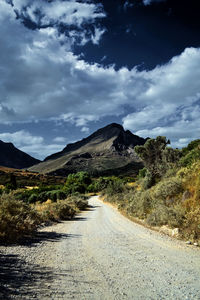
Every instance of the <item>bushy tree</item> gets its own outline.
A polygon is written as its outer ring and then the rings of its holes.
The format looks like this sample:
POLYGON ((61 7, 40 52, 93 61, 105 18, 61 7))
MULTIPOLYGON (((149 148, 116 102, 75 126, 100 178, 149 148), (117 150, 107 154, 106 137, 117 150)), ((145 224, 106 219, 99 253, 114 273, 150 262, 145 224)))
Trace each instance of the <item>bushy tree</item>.
POLYGON ((193 162, 200 160, 200 140, 198 139, 189 143, 188 146, 182 149, 182 157, 180 161, 180 165, 186 167, 192 165, 193 162))
POLYGON ((76 193, 76 192, 80 193, 84 193, 87 189, 87 187, 92 183, 90 175, 86 172, 81 171, 81 172, 70 174, 68 176, 65 185, 65 191, 66 191, 70 194, 76 193))
POLYGON ((163 176, 166 172, 175 162, 179 160, 180 156, 180 151, 177 149, 168 148, 167 145, 170 144, 170 141, 166 139, 167 138, 163 136, 159 136, 155 139, 148 139, 146 143, 142 146, 136 146, 134 149, 138 156, 142 159, 145 166, 148 170, 152 180, 152 185, 156 180, 156 178, 159 178, 163 176))
POLYGON ((187 155, 190 151, 197 148, 200 149, 200 139, 196 139, 198 140, 191 141, 187 146, 188 147, 184 147, 182 150, 182 152, 183 156, 187 155))

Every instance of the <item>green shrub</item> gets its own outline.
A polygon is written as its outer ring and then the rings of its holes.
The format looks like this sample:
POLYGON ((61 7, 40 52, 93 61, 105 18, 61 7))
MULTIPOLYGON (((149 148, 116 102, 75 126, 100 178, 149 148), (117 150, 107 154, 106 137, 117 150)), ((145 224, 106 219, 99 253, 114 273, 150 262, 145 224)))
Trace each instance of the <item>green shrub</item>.
POLYGON ((38 201, 38 195, 34 193, 30 195, 27 202, 31 204, 32 203, 36 203, 34 202, 38 201))
POLYGON ((57 200, 62 200, 66 199, 68 194, 66 191, 62 190, 49 190, 45 191, 43 187, 42 189, 38 189, 26 190, 20 191, 15 194, 16 199, 22 200, 27 203, 35 203, 36 201, 43 202, 47 201, 49 199, 55 202, 57 200))
POLYGON ((123 192, 125 188, 125 184, 124 183, 121 179, 113 177, 111 177, 107 186, 105 190, 105 192, 108 196, 112 196, 116 194, 121 193, 123 192))
POLYGON ((142 183, 142 187, 145 191, 146 190, 152 187, 155 183, 155 178, 153 178, 151 173, 147 170, 144 178, 142 183))
POLYGON ((191 150, 198 148, 198 147, 200 144, 200 139, 196 139, 198 140, 191 141, 187 146, 188 147, 184 147, 182 150, 182 152, 183 156, 187 155, 191 150))
POLYGON ((40 222, 40 218, 36 211, 27 204, 14 198, 13 194, 3 194, 0 198, 0 240, 9 242, 13 242, 18 240, 24 236, 31 233, 35 231, 40 222))
POLYGON ((180 159, 180 166, 184 167, 191 166, 195 161, 200 160, 200 149, 199 147, 194 149, 193 149, 180 159))
POLYGON ((140 169, 138 175, 138 179, 141 179, 145 177, 147 173, 147 168, 142 168, 144 169, 140 169))
POLYGON ((64 188, 64 191, 68 194, 81 193, 85 193, 87 190, 87 188, 92 182, 91 178, 87 172, 84 172, 82 171, 80 172, 68 175, 64 188))

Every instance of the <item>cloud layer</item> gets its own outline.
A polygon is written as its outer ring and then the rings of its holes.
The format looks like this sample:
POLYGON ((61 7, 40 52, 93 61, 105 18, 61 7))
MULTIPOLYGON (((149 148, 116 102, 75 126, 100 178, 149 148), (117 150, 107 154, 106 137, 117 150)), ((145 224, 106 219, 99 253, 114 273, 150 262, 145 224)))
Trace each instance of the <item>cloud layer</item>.
MULTIPOLYGON (((34 1, 13 0, 13 7, 5 1, 0 0, 0 34, 1 38, 0 49, 0 122, 5 124, 19 122, 23 123, 38 120, 51 120, 55 122, 69 122, 78 126, 85 133, 89 132, 88 124, 107 116, 123 116, 123 125, 137 134, 145 136, 167 135, 176 146, 183 146, 191 139, 198 138, 200 125, 199 117, 200 107, 200 49, 194 48, 188 48, 181 54, 173 58, 167 64, 157 67, 151 71, 138 71, 136 67, 130 70, 125 67, 117 71, 114 66, 104 66, 96 64, 89 64, 81 58, 73 54, 73 46, 79 36, 81 44, 89 41, 98 44, 105 29, 95 25, 96 20, 105 16, 102 7, 89 2, 85 4, 74 0, 68 1, 54 1, 49 3, 44 1, 34 1), (24 26, 22 22, 23 18, 28 18, 33 22, 37 23, 38 28, 31 30, 24 26), (58 25, 62 23, 68 25, 74 25, 76 29, 68 29, 67 34, 59 32, 58 25), (83 27, 85 23, 94 24, 94 32, 83 27), (15 9, 21 17, 16 19, 15 9), (77 28, 83 28, 83 32, 78 30, 77 28)), ((17 145, 28 151, 31 146, 27 144, 20 144, 20 134, 16 132, 14 136, 6 134, 17 145)), ((32 151, 39 152, 39 147, 44 146, 44 139, 35 143, 35 150, 32 142, 32 151)), ((52 143, 52 153, 60 139, 52 143)), ((6 137, 2 135, 2 141, 6 137)))

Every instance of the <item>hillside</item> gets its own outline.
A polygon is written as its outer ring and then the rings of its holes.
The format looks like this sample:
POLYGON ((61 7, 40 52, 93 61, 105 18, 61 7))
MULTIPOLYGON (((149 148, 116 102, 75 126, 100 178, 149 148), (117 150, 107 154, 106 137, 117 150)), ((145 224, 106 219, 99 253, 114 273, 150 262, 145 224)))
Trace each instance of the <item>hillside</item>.
POLYGON ((30 168, 30 170, 42 173, 47 173, 57 175, 65 175, 79 171, 86 171, 93 175, 134 174, 142 166, 141 159, 140 161, 134 151, 134 147, 137 145, 143 145, 146 140, 133 134, 129 131, 125 131, 121 125, 114 123, 98 130, 88 137, 82 140, 72 144, 68 144, 62 151, 49 156, 41 163, 30 168))
POLYGON ((0 165, 3 166, 13 168, 21 169, 23 168, 27 168, 36 164, 40 162, 39 160, 34 158, 26 153, 18 149, 11 143, 7 143, 0 140, 0 165))
POLYGON ((0 189, 1 191, 1 187, 6 185, 6 184, 10 183, 11 178, 14 176, 18 187, 35 186, 41 185, 42 184, 44 185, 63 184, 65 180, 65 178, 58 176, 50 176, 33 172, 28 172, 27 170, 4 167, 0 166, 0 189))

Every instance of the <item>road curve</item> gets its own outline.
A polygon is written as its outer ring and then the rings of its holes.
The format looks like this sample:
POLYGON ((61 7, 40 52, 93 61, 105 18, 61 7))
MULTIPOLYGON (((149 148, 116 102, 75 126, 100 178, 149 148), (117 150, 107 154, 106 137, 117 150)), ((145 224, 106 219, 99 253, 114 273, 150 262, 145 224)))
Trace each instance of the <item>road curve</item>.
POLYGON ((192 246, 188 246, 184 243, 159 234, 132 222, 124 217, 111 206, 103 203, 96 195, 89 200, 92 209, 80 214, 75 220, 62 223, 42 229, 36 241, 26 245, 7 247, 0 247, 0 263, 6 267, 0 273, 0 280, 7 277, 7 285, 3 281, 1 291, 11 299, 75 299, 79 300, 88 299, 92 300, 133 299, 200 299, 200 250, 192 246), (8 270, 12 267, 16 276, 13 279, 8 270), (10 256, 15 263, 9 260, 10 256))

